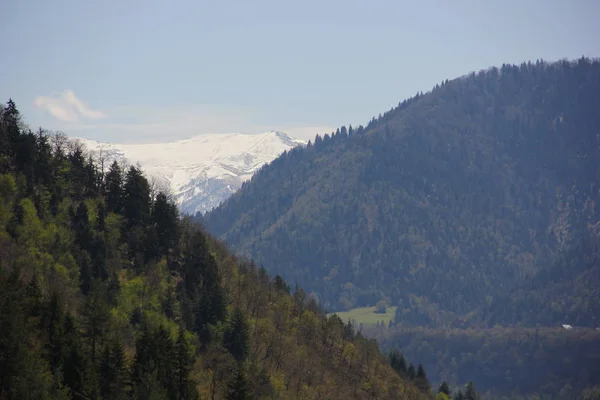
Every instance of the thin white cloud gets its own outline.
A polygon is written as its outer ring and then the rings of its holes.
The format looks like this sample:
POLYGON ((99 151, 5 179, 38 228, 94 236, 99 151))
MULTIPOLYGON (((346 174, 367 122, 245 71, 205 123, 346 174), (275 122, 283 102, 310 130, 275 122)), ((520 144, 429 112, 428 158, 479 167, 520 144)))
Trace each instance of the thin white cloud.
POLYGON ((65 90, 64 92, 49 96, 40 96, 36 97, 34 104, 39 108, 49 113, 59 120, 66 122, 78 122, 84 119, 89 119, 94 120, 106 118, 106 115, 100 111, 90 109, 83 101, 78 98, 72 90, 65 90))

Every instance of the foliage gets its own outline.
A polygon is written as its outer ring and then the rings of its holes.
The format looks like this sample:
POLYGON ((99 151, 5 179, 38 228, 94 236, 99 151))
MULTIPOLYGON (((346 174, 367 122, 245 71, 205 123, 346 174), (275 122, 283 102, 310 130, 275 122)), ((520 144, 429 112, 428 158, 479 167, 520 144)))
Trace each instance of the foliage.
MULTIPOLYGON (((258 261, 269 271, 305 288, 324 310, 342 312, 383 302, 397 307, 388 345, 400 347, 405 354, 424 363, 433 383, 452 378, 453 385, 465 385, 470 378, 484 391, 552 396, 572 398, 594 383, 591 363, 582 349, 592 349, 585 335, 576 336, 563 345, 529 350, 515 357, 510 332, 520 337, 534 329, 570 324, 581 329, 600 327, 600 177, 600 60, 583 58, 571 61, 525 63, 495 67, 436 85, 429 93, 416 95, 358 129, 341 127, 335 133, 318 136, 304 148, 293 149, 260 170, 240 191, 203 218, 209 230, 241 253, 258 261), (546 371, 564 363, 551 352, 567 357, 570 368, 538 376, 532 371, 546 371), (467 331, 463 347, 447 335, 467 331), (411 327, 427 336, 407 337, 411 327)), ((453 397, 469 396, 463 386, 453 397)))
POLYGON ((105 172, 103 163, 89 157, 78 143, 41 130, 35 135, 23 124, 14 101, 0 109, 0 333, 0 400, 17 399, 250 399, 331 399, 340 398, 417 399, 426 397, 414 385, 396 374, 373 340, 367 340, 335 316, 327 317, 301 288, 294 291, 278 276, 272 278, 252 263, 236 257, 188 218, 179 218, 176 207, 165 193, 155 193, 138 167, 109 166, 105 172))
POLYGON ((598 279, 599 190, 597 173, 600 169, 600 119, 597 110, 600 105, 600 61, 584 59, 549 64, 541 61, 493 68, 437 85, 431 92, 408 99, 362 128, 347 129, 315 139, 308 147, 293 149, 263 168, 229 200, 203 218, 208 228, 238 251, 262 263, 270 273, 276 273, 312 292, 328 311, 343 311, 389 299, 389 305, 399 306, 398 319, 405 324, 434 326, 471 325, 470 313, 478 311, 478 323, 490 326, 496 324, 553 325, 568 322, 592 327, 599 324, 598 279), (554 300, 560 292, 562 301, 554 300))

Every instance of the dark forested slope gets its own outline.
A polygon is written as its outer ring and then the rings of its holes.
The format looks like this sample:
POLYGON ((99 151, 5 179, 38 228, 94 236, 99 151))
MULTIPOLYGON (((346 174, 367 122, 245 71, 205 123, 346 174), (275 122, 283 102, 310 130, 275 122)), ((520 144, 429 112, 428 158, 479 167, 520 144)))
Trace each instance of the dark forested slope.
POLYGON ((525 63, 519 66, 505 65, 442 83, 426 94, 418 94, 363 127, 339 129, 335 134, 318 137, 305 148, 291 150, 260 170, 240 191, 204 218, 208 229, 239 252, 253 257, 270 271, 315 293, 328 310, 341 310, 385 300, 399 307, 397 322, 420 325, 459 324, 554 324, 571 320, 590 327, 599 324, 598 257, 600 177, 600 62, 584 58, 574 61, 525 63))
POLYGON ((19 399, 231 399, 417 399, 429 397, 426 376, 402 376, 379 351, 375 342, 365 338, 335 316, 326 317, 300 288, 292 293, 281 277, 270 278, 264 270, 236 257, 197 226, 178 217, 176 207, 164 193, 155 191, 137 167, 104 166, 85 155, 81 148, 64 137, 41 130, 34 134, 24 125, 13 101, 0 108, 0 400, 19 399))

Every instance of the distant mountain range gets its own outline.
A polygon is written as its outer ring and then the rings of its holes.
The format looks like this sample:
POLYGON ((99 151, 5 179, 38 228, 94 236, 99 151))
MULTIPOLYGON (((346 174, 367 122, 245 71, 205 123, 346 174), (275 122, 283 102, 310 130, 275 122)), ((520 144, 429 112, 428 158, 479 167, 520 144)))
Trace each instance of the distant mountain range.
POLYGON ((242 183, 250 178, 261 166, 272 161, 285 151, 306 144, 301 140, 295 139, 282 132, 271 131, 261 134, 206 134, 187 139, 163 143, 133 144, 123 144, 109 143, 77 138, 83 144, 92 152, 98 154, 102 152, 104 157, 111 162, 115 159, 133 164, 139 163, 149 178, 169 187, 181 211, 188 214, 205 213, 218 205, 241 187, 242 183))

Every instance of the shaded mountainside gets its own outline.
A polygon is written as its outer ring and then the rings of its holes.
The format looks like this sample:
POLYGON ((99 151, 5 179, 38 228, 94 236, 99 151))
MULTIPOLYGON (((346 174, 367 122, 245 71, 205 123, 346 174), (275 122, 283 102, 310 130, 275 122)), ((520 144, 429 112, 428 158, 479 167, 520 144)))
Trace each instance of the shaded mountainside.
POLYGON ((365 127, 339 129, 335 134, 319 136, 305 148, 290 150, 263 168, 239 192, 204 218, 207 228, 242 254, 248 255, 271 271, 313 292, 324 307, 332 311, 372 305, 383 299, 398 308, 396 323, 432 326, 514 324, 532 325, 576 322, 588 326, 600 325, 598 286, 593 284, 599 272, 600 129, 600 62, 584 58, 574 61, 524 63, 519 66, 505 65, 442 83, 426 94, 419 94, 373 120, 365 127))
POLYGON ((164 193, 154 191, 138 167, 121 168, 116 162, 103 171, 77 144, 43 130, 33 133, 24 125, 12 100, 0 112, 0 399, 230 399, 429 399, 427 378, 421 366, 417 375, 402 376, 380 352, 375 341, 365 338, 335 316, 326 317, 300 288, 291 293, 288 285, 278 276, 272 278, 252 263, 236 257, 188 218, 180 219, 175 205, 164 193))

